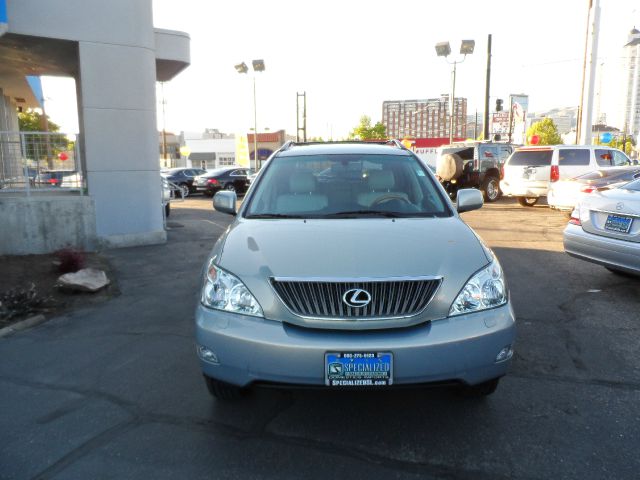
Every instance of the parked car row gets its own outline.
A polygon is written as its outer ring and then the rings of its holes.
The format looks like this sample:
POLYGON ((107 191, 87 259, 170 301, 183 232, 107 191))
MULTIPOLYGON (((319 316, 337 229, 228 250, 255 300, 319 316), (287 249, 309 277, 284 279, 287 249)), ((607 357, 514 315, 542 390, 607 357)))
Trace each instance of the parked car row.
MULTIPOLYGON (((556 182, 572 179, 596 170, 607 168, 621 168, 638 165, 637 161, 630 160, 622 151, 605 146, 595 145, 580 145, 576 146, 562 145, 553 146, 531 146, 517 148, 504 165, 500 187, 504 195, 515 197, 522 206, 534 206, 540 198, 547 197, 550 189, 556 182)), ((552 194, 553 199, 558 197, 559 191, 552 194)), ((568 208, 567 204, 562 204, 563 208, 568 208)))
POLYGON ((220 190, 231 190, 240 193, 245 193, 250 183, 247 177, 252 172, 248 168, 233 166, 228 167, 223 167, 208 171, 204 169, 190 168, 176 168, 162 171, 161 175, 179 188, 178 195, 184 198, 193 193, 202 193, 209 196, 220 190))
POLYGON ((198 176, 206 173, 206 169, 190 168, 174 168, 162 171, 160 174, 170 182, 178 186, 180 195, 185 198, 191 193, 195 193, 196 191, 194 184, 194 179, 198 176))

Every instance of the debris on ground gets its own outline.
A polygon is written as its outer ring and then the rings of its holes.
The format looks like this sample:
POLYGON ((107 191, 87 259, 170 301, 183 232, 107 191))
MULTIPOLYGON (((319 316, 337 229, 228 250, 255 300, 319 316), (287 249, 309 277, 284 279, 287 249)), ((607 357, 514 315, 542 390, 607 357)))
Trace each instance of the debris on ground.
POLYGON ((93 268, 85 268, 73 273, 67 273, 60 276, 57 282, 57 286, 62 289, 83 292, 96 292, 107 286, 110 282, 105 272, 101 270, 93 268))

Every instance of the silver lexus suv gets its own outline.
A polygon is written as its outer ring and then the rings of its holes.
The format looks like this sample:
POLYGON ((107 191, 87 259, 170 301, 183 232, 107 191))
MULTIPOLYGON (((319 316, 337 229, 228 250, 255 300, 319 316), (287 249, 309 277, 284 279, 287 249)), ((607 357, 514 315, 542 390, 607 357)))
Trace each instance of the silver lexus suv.
POLYGON ((200 300, 195 313, 197 352, 209 391, 219 399, 234 399, 253 385, 322 386, 329 388, 388 388, 392 386, 441 383, 456 384, 467 394, 479 396, 492 394, 511 361, 515 332, 515 320, 502 270, 497 258, 459 217, 459 213, 482 207, 482 195, 477 189, 460 190, 454 206, 430 170, 397 141, 381 143, 286 144, 269 159, 250 188, 238 212, 235 192, 218 192, 213 200, 215 209, 235 216, 234 222, 217 241, 203 269, 200 300))

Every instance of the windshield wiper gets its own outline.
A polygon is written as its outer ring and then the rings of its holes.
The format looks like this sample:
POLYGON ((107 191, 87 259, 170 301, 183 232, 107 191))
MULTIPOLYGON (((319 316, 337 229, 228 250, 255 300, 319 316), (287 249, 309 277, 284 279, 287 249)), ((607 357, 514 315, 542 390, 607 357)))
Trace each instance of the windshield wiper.
POLYGON ((382 211, 376 210, 355 210, 351 211, 345 211, 328 214, 323 217, 331 217, 354 216, 363 215, 380 216, 390 218, 396 218, 401 217, 404 215, 397 212, 382 211))
POLYGON ((252 219, 256 219, 277 218, 297 219, 306 218, 299 215, 294 215, 274 213, 262 213, 260 214, 254 214, 248 215, 244 218, 252 219))

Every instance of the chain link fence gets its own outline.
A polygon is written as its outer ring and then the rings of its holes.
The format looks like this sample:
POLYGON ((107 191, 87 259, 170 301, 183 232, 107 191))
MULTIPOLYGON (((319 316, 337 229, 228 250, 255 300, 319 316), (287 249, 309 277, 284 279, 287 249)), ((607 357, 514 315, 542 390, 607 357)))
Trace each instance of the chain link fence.
POLYGON ((84 193, 86 187, 77 136, 56 132, 20 132, 0 131, 0 193, 23 193, 27 195, 38 191, 58 192, 71 191, 84 193))

